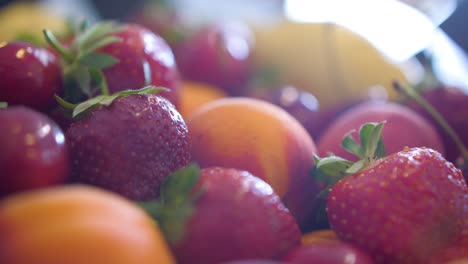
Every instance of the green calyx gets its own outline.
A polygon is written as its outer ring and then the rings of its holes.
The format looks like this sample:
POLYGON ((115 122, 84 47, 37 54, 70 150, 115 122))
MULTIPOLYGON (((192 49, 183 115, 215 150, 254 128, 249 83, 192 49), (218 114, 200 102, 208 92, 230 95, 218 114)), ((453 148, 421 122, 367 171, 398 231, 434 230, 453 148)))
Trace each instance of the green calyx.
POLYGON ((105 21, 89 27, 84 22, 74 27, 74 37, 72 42, 65 47, 50 30, 44 30, 43 33, 46 40, 49 45, 60 54, 62 61, 62 68, 63 74, 66 84, 64 99, 71 102, 76 103, 81 101, 86 98, 90 98, 98 94, 106 95, 109 94, 107 84, 103 74, 102 70, 112 66, 120 61, 113 56, 97 51, 100 49, 112 43, 121 41, 121 39, 112 34, 121 31, 121 26, 112 21, 105 21))
POLYGON ((76 104, 71 103, 60 97, 56 95, 55 97, 58 103, 65 109, 71 110, 72 114, 70 115, 74 118, 86 113, 91 110, 99 106, 108 106, 112 104, 116 99, 132 95, 151 94, 155 94, 163 91, 167 91, 167 89, 163 87, 148 86, 143 88, 135 90, 126 90, 120 91, 110 95, 99 95, 91 98, 83 102, 76 104))
POLYGON ((386 153, 381 134, 383 128, 384 122, 379 123, 367 123, 361 126, 359 133, 360 145, 355 139, 350 136, 352 132, 348 133, 342 141, 341 144, 344 149, 358 157, 359 161, 353 162, 334 155, 330 155, 323 158, 314 155, 315 164, 311 171, 312 176, 320 182, 326 183, 327 187, 318 195, 321 197, 326 197, 331 187, 336 184, 339 180, 345 177, 356 173, 370 166, 377 160, 386 156, 386 153))
POLYGON ((196 164, 192 163, 168 176, 163 183, 161 187, 160 198, 154 201, 144 202, 140 203, 140 206, 157 221, 166 238, 171 244, 175 244, 183 238, 187 222, 195 211, 194 203, 203 193, 203 188, 196 188, 200 177, 200 169, 196 164))
POLYGON ((6 102, 0 102, 0 109, 5 108, 9 107, 8 106, 8 103, 6 102))

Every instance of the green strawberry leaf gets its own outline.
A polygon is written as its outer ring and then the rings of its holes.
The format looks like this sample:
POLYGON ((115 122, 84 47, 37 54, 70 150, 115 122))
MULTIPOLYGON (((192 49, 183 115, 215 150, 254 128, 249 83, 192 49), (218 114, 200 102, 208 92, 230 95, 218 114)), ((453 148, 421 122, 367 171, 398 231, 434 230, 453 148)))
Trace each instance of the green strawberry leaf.
POLYGON ((73 63, 74 59, 74 57, 72 53, 60 43, 53 33, 49 30, 45 29, 43 32, 45 38, 48 44, 58 52, 63 59, 64 60, 68 63, 73 63))
POLYGON ((82 53, 84 54, 88 54, 93 52, 99 49, 112 43, 119 42, 122 40, 122 39, 115 36, 107 36, 100 39, 95 42, 90 44, 85 50, 83 47, 82 53))
POLYGON ((133 95, 144 94, 154 94, 162 91, 166 91, 167 89, 163 87, 148 86, 137 90, 125 90, 109 95, 101 95, 93 97, 81 103, 77 104, 73 110, 72 116, 75 117, 99 106, 108 106, 112 104, 117 98, 133 95))
POLYGON ((327 184, 327 186, 318 196, 318 198, 324 198, 328 195, 329 191, 337 182, 343 178, 356 173, 366 168, 372 164, 378 159, 385 157, 385 148, 381 136, 384 124, 384 122, 379 123, 367 123, 361 126, 359 133, 361 144, 352 138, 350 132, 345 136, 341 144, 347 151, 359 157, 358 161, 354 162, 332 155, 322 158, 314 155, 315 164, 311 170, 310 173, 316 180, 327 184))
POLYGON ((91 77, 90 73, 88 69, 83 67, 75 67, 71 72, 71 78, 76 81, 80 88, 83 93, 89 97, 92 97, 91 86, 91 77))
POLYGON ((84 55, 84 56, 78 58, 78 63, 83 66, 86 67, 93 69, 102 69, 107 68, 119 62, 119 60, 112 56, 104 53, 92 52, 94 53, 89 53, 84 55))
POLYGON ((200 169, 198 165, 193 163, 173 173, 166 178, 161 187, 161 194, 158 200, 146 202, 141 204, 144 209, 154 218, 157 220, 165 236, 171 244, 177 243, 184 236, 186 223, 195 212, 194 203, 203 193, 203 188, 196 189, 200 176, 200 169))
POLYGON ((94 95, 97 91, 98 90, 100 91, 101 95, 109 95, 109 92, 107 82, 102 70, 98 69, 89 69, 89 70, 91 77, 92 82, 95 86, 95 89, 91 90, 94 95))
POLYGON ((360 144, 356 142, 356 140, 351 137, 351 135, 353 132, 351 131, 345 136, 341 143, 341 146, 347 151, 361 158, 364 154, 360 144))
POLYGON ((81 50, 88 50, 90 46, 94 44, 98 40, 106 36, 117 32, 121 30, 121 27, 114 21, 106 21, 98 23, 93 25, 87 29, 75 39, 74 44, 81 50))
POLYGON ((8 107, 8 103, 6 102, 0 102, 0 109, 3 108, 7 108, 8 107))

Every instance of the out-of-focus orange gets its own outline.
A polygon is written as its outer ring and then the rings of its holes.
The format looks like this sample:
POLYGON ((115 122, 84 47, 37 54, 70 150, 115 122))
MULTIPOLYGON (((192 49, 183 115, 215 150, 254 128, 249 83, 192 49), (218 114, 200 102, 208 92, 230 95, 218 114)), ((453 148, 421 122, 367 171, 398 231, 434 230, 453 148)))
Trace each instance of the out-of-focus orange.
POLYGON ((189 115, 195 110, 202 105, 215 100, 226 97, 227 95, 224 91, 215 86, 206 83, 190 81, 185 80, 181 82, 180 90, 181 90, 178 110, 184 118, 188 118, 189 115))
POLYGON ((93 187, 81 185, 70 185, 19 193, 0 201, 0 264, 25 264, 29 263, 40 264, 102 264, 106 263, 119 264, 151 264, 158 263, 165 264, 174 263, 173 257, 156 223, 139 207, 127 200, 115 194, 93 187))

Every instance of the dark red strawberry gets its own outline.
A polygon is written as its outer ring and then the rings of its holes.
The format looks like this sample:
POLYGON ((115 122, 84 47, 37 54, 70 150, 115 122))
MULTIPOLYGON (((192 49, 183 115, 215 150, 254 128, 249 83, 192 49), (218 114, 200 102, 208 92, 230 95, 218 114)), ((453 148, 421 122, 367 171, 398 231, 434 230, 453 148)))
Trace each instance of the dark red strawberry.
POLYGON ((247 259, 279 259, 300 243, 300 232, 297 224, 291 214, 282 203, 279 197, 267 183, 245 171, 218 167, 205 168, 200 171, 196 165, 191 165, 168 177, 161 191, 161 200, 143 205, 158 221, 170 244, 178 263, 208 264, 247 259))
POLYGON ((88 28, 78 30, 73 39, 64 44, 59 43, 50 31, 45 31, 46 39, 61 56, 63 61, 63 71, 67 84, 65 98, 68 102, 77 103, 99 94, 107 94, 129 89, 137 89, 150 85, 165 87, 169 89, 160 94, 177 106, 179 97, 179 84, 180 80, 178 71, 172 51, 164 39, 144 27, 134 24, 119 24, 111 21, 96 24, 88 28))
POLYGON ((25 42, 0 42, 0 78, 1 82, 0 89, 0 101, 5 101, 12 105, 25 105, 41 111, 47 110, 54 105, 54 94, 60 94, 63 88, 59 59, 52 53, 46 49, 35 46, 25 42))
POLYGON ((170 100, 176 106, 178 105, 179 95, 179 75, 172 51, 164 39, 144 27, 134 24, 123 24, 122 30, 114 34, 122 41, 109 44, 97 51, 102 52, 113 56, 119 60, 119 63, 103 70, 105 76, 111 93, 123 90, 140 88, 146 85, 150 85, 166 87, 169 91, 162 92, 160 95, 170 100), (149 84, 145 81, 145 70, 149 72, 150 78, 149 84))
POLYGON ((157 91, 154 87, 144 89, 123 91, 112 96, 101 96, 95 97, 75 107, 75 114, 94 106, 83 118, 73 123, 67 131, 66 136, 71 149, 72 159, 72 174, 73 180, 99 186, 114 191, 134 200, 145 200, 154 198, 159 196, 159 187, 164 178, 176 170, 188 164, 190 159, 188 133, 187 126, 179 113, 169 101, 162 97, 144 93, 157 91))
POLYGON ((383 123, 377 124, 370 123, 363 126, 360 132, 361 146, 348 136, 343 140, 343 146, 361 158, 358 162, 354 163, 333 156, 318 160, 314 172, 317 177, 327 180, 326 174, 336 177, 327 176, 330 182, 336 182, 329 191, 327 202, 327 212, 331 226, 342 240, 353 244, 369 252, 377 263, 426 263, 443 249, 454 245, 462 235, 468 192, 468 188, 460 171, 451 163, 444 159, 440 153, 428 148, 407 148, 385 158, 381 135, 383 123))
POLYGON ((374 263, 370 257, 360 249, 348 243, 337 240, 335 241, 325 241, 302 245, 292 250, 284 260, 289 264, 308 264, 312 263, 329 264, 346 264, 350 263, 357 264, 372 264, 374 263))
POLYGON ((223 89, 231 95, 241 95, 246 85, 251 71, 253 39, 249 28, 241 24, 221 23, 216 23, 205 26, 196 31, 191 35, 184 38, 182 42, 174 48, 176 58, 181 75, 185 79, 204 82, 212 84, 223 89))
POLYGON ((14 192, 37 188, 44 187, 65 182, 69 175, 69 157, 64 135, 58 126, 50 119, 42 113, 25 106, 11 106, 5 109, 0 109, 0 129, 1 133, 0 140, 0 197, 14 192))

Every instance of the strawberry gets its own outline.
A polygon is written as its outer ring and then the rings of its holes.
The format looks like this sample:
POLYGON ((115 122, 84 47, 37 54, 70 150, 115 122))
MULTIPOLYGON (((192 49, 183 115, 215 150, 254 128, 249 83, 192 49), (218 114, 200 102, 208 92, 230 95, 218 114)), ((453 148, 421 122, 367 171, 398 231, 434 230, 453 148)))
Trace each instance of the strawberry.
POLYGON ((2 148, 0 152, 0 197, 16 192, 58 184, 65 182, 69 175, 69 157, 68 150, 64 135, 59 126, 44 114, 26 106, 11 106, 5 109, 0 109, 0 145, 2 148))
POLYGON ((5 101, 12 105, 24 105, 43 111, 52 107, 54 102, 54 94, 60 94, 63 89, 62 79, 59 64, 59 60, 56 55, 46 49, 24 42, 15 41, 13 42, 0 42, 0 80, 2 80, 2 84, 0 88, 0 101, 5 101))
POLYGON ((44 34, 49 44, 61 55, 64 78, 67 82, 65 100, 73 103, 77 103, 99 94, 107 95, 107 94, 129 89, 137 89, 150 85, 165 87, 169 89, 159 94, 168 99, 177 106, 179 95, 179 84, 180 80, 178 71, 172 51, 164 39, 144 27, 134 24, 127 23, 119 24, 112 21, 105 21, 89 27, 80 25, 72 39, 60 43, 51 31, 45 30, 44 34))
POLYGON ((229 94, 239 96, 244 92, 252 67, 252 50, 254 44, 252 30, 243 24, 233 23, 216 22, 204 26, 187 36, 174 47, 174 51, 180 72, 183 78, 190 80, 209 83, 218 87, 224 90, 229 94))
POLYGON ((280 198, 266 182, 245 171, 219 167, 211 167, 200 170, 197 165, 192 164, 168 177, 162 187, 160 200, 143 204, 144 208, 157 219, 179 263, 200 263, 207 264, 248 259, 280 259, 291 249, 300 244, 300 233, 299 228, 292 215, 282 203, 280 198))
POLYGON ((332 186, 329 190, 326 207, 330 225, 342 240, 353 244, 369 252, 377 263, 427 263, 442 250, 455 244, 462 235, 465 207, 468 201, 468 188, 460 171, 451 163, 444 159, 440 153, 428 148, 406 148, 401 151, 385 157, 381 134, 383 123, 377 124, 367 123, 360 130, 361 146, 348 135, 342 143, 346 149, 360 157, 359 161, 355 163, 333 156, 322 159, 316 158, 316 166, 312 173, 321 180, 327 180, 332 186))
POLYGON ((74 114, 83 117, 72 124, 65 134, 70 145, 72 158, 72 174, 73 180, 99 186, 114 191, 131 199, 140 200, 152 199, 159 196, 159 187, 164 178, 174 171, 186 165, 190 161, 188 132, 187 127, 181 116, 170 102, 164 98, 153 94, 146 94, 156 92, 161 89, 151 87, 142 89, 122 91, 111 96, 97 96, 74 107, 74 114))

